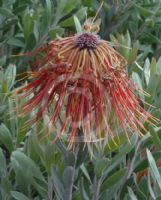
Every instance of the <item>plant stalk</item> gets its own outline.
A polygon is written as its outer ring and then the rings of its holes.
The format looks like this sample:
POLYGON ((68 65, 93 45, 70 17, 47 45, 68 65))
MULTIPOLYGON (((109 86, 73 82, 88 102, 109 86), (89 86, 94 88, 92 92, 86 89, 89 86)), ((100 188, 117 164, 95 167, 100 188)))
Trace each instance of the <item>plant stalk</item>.
POLYGON ((64 200, 72 200, 72 192, 73 186, 74 174, 75 170, 73 169, 72 175, 71 173, 69 178, 68 176, 68 181, 67 179, 68 185, 67 184, 65 192, 65 196, 64 200))
POLYGON ((97 179, 99 180, 95 180, 97 181, 95 182, 93 190, 94 190, 92 198, 92 200, 99 200, 99 196, 101 183, 101 179, 97 179))
POLYGON ((53 187, 51 177, 48 176, 48 200, 53 200, 53 187))

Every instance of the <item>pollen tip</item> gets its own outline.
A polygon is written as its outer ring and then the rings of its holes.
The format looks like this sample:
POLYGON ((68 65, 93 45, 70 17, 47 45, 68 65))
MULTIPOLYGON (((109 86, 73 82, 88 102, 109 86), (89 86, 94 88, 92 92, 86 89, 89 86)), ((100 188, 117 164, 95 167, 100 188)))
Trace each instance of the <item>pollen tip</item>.
POLYGON ((99 38, 100 40, 99 36, 91 33, 81 33, 83 34, 76 35, 75 38, 75 45, 81 49, 92 49, 96 48, 96 47, 99 42, 99 38))

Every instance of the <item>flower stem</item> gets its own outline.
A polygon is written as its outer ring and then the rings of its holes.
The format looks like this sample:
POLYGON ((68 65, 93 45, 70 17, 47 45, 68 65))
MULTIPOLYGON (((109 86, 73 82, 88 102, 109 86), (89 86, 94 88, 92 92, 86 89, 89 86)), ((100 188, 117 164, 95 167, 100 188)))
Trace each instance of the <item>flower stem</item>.
POLYGON ((72 200, 72 190, 73 186, 74 174, 75 170, 73 169, 71 172, 73 173, 70 173, 70 176, 68 176, 67 184, 68 183, 66 187, 65 193, 65 197, 64 200, 72 200))
POLYGON ((95 180, 97 181, 95 182, 93 190, 94 190, 92 198, 92 200, 99 200, 99 196, 101 183, 101 179, 97 179, 99 180, 95 180))
POLYGON ((48 200, 53 200, 53 187, 51 177, 48 176, 48 200))

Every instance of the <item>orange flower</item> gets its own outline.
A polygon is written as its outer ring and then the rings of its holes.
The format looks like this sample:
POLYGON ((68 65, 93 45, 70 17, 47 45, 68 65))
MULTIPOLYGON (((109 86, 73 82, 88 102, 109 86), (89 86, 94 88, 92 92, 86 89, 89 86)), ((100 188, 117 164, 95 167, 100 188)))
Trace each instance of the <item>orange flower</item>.
POLYGON ((145 130, 143 123, 146 122, 152 124, 158 121, 140 106, 138 98, 134 91, 139 91, 140 89, 131 82, 125 70, 126 61, 113 47, 111 43, 101 39, 98 35, 89 32, 85 32, 71 37, 68 37, 52 41, 31 54, 35 56, 34 71, 28 73, 32 81, 15 92, 19 93, 21 98, 29 97, 33 93, 35 94, 28 100, 20 106, 22 115, 28 115, 32 110, 36 111, 34 117, 30 120, 29 124, 35 123, 42 118, 47 109, 50 116, 50 121, 55 127, 59 124, 59 130, 56 139, 62 135, 62 134, 69 133, 70 137, 70 146, 72 146, 80 130, 85 142, 90 141, 94 141, 98 139, 104 138, 108 141, 109 136, 112 140, 121 128, 129 141, 128 132, 132 133, 137 132, 141 137, 142 135, 140 129, 145 130))

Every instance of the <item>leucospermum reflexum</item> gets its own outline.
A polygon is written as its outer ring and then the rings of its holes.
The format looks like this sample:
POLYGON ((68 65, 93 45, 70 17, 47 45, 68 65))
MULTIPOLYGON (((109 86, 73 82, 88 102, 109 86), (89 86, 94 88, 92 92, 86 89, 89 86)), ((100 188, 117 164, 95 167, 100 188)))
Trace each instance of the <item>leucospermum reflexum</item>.
POLYGON ((129 133, 133 134, 135 131, 142 137, 142 130, 145 130, 144 121, 154 125, 157 120, 151 114, 147 112, 140 106, 137 94, 140 90, 129 78, 125 69, 126 61, 113 47, 111 43, 101 39, 99 35, 92 33, 90 28, 82 33, 52 41, 41 47, 31 54, 35 58, 33 71, 27 73, 31 80, 28 84, 14 91, 21 98, 30 97, 33 92, 34 94, 31 98, 27 98, 26 102, 20 105, 20 115, 25 116, 34 110, 34 116, 26 123, 33 124, 43 118, 44 113, 48 112, 49 118, 49 123, 52 124, 56 132, 55 140, 66 134, 69 136, 69 146, 72 147, 77 138, 83 138, 83 142, 94 142, 104 138, 107 143, 109 138, 114 139, 121 128, 129 141, 129 133))

